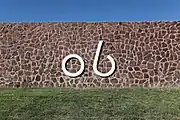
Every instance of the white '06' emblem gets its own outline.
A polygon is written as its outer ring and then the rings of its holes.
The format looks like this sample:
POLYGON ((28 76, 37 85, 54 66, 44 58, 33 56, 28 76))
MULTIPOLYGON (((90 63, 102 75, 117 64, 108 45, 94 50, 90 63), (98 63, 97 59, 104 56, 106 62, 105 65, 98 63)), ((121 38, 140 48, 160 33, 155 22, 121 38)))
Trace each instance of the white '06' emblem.
MULTIPOLYGON (((79 55, 75 54, 71 54, 67 56, 63 59, 62 64, 62 69, 65 74, 66 75, 72 77, 77 77, 83 73, 85 65, 84 66, 84 62, 83 60, 79 55), (81 66, 79 70, 75 73, 71 73, 68 71, 67 71, 66 67, 66 63, 69 59, 73 59, 71 58, 75 58, 79 60, 81 66)), ((103 41, 99 41, 99 42, 96 53, 93 64, 93 69, 96 75, 97 74, 99 76, 103 77, 107 77, 111 75, 112 75, 115 70, 115 66, 116 66, 114 59, 109 55, 107 57, 110 61, 112 65, 112 66, 109 72, 105 73, 99 72, 97 68, 100 54, 101 48, 102 50, 103 41)))

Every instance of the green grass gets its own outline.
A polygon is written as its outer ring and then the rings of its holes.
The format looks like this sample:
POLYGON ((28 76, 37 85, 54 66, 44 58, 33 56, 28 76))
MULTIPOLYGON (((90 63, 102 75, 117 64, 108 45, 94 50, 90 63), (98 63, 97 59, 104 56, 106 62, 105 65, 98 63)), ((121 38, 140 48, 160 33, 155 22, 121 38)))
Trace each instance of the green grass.
POLYGON ((19 89, 0 89, 0 120, 180 120, 180 89, 145 89, 141 88, 121 89, 60 89, 51 88, 53 89, 25 89, 27 90, 19 89))

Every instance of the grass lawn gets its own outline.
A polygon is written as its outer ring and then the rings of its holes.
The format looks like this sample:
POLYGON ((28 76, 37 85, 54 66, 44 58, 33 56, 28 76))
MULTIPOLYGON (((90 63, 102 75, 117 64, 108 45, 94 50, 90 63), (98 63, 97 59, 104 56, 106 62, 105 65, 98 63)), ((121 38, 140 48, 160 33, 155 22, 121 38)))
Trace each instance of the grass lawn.
POLYGON ((0 120, 180 120, 180 89, 145 89, 141 88, 121 89, 69 89, 54 88, 50 89, 25 89, 27 90, 19 89, 0 89, 0 120))

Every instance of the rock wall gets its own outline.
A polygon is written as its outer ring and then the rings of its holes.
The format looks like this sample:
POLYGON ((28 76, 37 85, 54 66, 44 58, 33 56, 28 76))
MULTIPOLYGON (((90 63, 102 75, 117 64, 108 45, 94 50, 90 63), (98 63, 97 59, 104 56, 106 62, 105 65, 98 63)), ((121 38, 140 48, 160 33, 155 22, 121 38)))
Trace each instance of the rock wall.
MULTIPOLYGON (((84 22, 78 22, 70 23, 72 22, 42 23, 0 23, 0 87, 74 87, 78 88, 93 87, 103 88, 112 87, 122 88, 123 87, 176 87, 180 85, 180 22, 172 22, 96 22, 92 23, 84 22), (61 64, 63 59, 70 54, 77 54, 82 57, 85 63, 85 68, 83 73, 78 77, 72 78, 64 74, 61 64), (104 42, 98 66, 98 70, 103 73, 108 72, 111 68, 111 62, 107 59, 107 55, 111 55, 116 63, 116 67, 115 71, 111 76, 105 77, 98 76, 93 70, 93 62, 99 40, 103 40, 104 42)), ((76 59, 70 59, 67 64, 67 71, 74 73, 80 69, 80 62, 76 59)))

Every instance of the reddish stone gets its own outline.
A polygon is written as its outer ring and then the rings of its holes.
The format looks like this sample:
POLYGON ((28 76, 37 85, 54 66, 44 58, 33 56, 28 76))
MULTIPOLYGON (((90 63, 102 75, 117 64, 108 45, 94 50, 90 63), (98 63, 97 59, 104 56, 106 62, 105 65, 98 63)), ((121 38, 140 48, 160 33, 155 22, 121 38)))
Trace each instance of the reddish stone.
POLYGON ((130 79, 134 79, 134 77, 132 73, 128 72, 128 78, 130 79))
POLYGON ((149 78, 149 75, 148 74, 144 74, 144 78, 149 78))
POLYGON ((133 71, 133 68, 132 67, 128 67, 129 72, 130 71, 133 71))
POLYGON ((35 80, 37 81, 41 81, 41 76, 37 75, 35 80))
POLYGON ((136 78, 141 79, 143 78, 143 74, 140 72, 136 72, 135 75, 136 78))
POLYGON ((136 66, 137 67, 134 67, 135 72, 136 71, 140 71, 140 68, 136 66))
POLYGON ((22 76, 24 72, 22 71, 24 70, 20 70, 19 72, 18 70, 18 76, 22 76))
POLYGON ((104 78, 102 81, 102 83, 109 83, 109 79, 108 78, 104 78))
POLYGON ((1 54, 6 54, 7 53, 6 49, 1 49, 1 54))
POLYGON ((170 39, 174 39, 175 37, 175 35, 171 34, 170 35, 170 39))
POLYGON ((12 60, 12 65, 17 65, 17 64, 16 60, 12 60))
POLYGON ((148 69, 154 69, 154 64, 149 62, 147 64, 148 69))
POLYGON ((142 69, 143 74, 144 73, 149 71, 146 69, 142 69))

